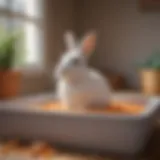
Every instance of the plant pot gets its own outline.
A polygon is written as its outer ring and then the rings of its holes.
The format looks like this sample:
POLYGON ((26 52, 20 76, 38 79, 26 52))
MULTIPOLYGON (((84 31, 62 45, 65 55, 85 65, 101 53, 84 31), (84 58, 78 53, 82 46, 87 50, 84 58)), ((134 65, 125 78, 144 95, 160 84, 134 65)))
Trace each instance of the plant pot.
POLYGON ((148 95, 160 95, 160 70, 148 69, 145 69, 141 70, 141 83, 143 92, 148 95))
POLYGON ((13 97, 17 96, 20 90, 21 84, 21 73, 17 71, 10 71, 12 70, 6 71, 2 71, 1 69, 0 74, 0 98, 3 99, 13 98, 13 97))

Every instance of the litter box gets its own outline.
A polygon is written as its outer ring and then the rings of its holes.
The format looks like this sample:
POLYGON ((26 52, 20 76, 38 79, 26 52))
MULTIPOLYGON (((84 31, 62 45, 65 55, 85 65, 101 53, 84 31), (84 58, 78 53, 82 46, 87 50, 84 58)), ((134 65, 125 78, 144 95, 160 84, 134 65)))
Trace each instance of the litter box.
POLYGON ((45 102, 53 101, 54 97, 53 94, 44 94, 10 101, 6 102, 0 102, 0 137, 6 136, 5 137, 26 139, 37 140, 44 140, 54 144, 58 144, 64 146, 72 148, 78 148, 87 149, 95 151, 110 152, 124 154, 134 154, 140 152, 148 141, 153 129, 153 124, 155 116, 158 112, 160 105, 159 99, 155 99, 149 100, 145 97, 127 96, 115 96, 114 98, 118 100, 133 101, 137 103, 143 104, 145 107, 144 112, 136 115, 118 114, 87 114, 67 112, 66 113, 58 111, 49 112, 45 112, 39 108, 33 107, 33 104, 41 104, 45 102))

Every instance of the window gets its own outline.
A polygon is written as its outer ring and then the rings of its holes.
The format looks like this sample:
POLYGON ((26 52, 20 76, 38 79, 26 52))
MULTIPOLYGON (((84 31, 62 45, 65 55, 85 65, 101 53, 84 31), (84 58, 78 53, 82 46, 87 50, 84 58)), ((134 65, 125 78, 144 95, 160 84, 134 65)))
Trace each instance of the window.
POLYGON ((23 68, 24 67, 28 68, 26 67, 36 66, 41 67, 43 64, 43 48, 44 50, 43 43, 43 27, 42 23, 43 17, 42 1, 45 1, 43 0, 0 0, 0 26, 1 26, 7 30, 7 32, 18 31, 22 31, 23 35, 19 37, 19 41, 16 46, 16 59, 15 66, 23 68))

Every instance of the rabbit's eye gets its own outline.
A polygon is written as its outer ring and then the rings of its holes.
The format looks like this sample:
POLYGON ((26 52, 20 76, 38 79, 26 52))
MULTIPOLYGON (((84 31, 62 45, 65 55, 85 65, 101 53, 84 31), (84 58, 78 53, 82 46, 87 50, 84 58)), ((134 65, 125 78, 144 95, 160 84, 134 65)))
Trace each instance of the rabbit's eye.
POLYGON ((78 59, 74 59, 72 62, 73 65, 77 65, 80 64, 80 60, 78 59))

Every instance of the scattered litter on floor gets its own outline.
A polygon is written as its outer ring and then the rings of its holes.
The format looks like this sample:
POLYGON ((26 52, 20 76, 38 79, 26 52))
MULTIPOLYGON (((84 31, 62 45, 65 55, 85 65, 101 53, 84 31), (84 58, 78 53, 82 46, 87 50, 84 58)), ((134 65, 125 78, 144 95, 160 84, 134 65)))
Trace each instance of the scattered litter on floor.
POLYGON ((60 151, 56 149, 51 145, 48 144, 44 142, 39 141, 31 142, 25 142, 17 140, 8 140, 10 141, 1 142, 0 145, 0 160, 112 160, 105 157, 105 158, 102 157, 97 155, 91 156, 73 153, 65 153, 60 151))

